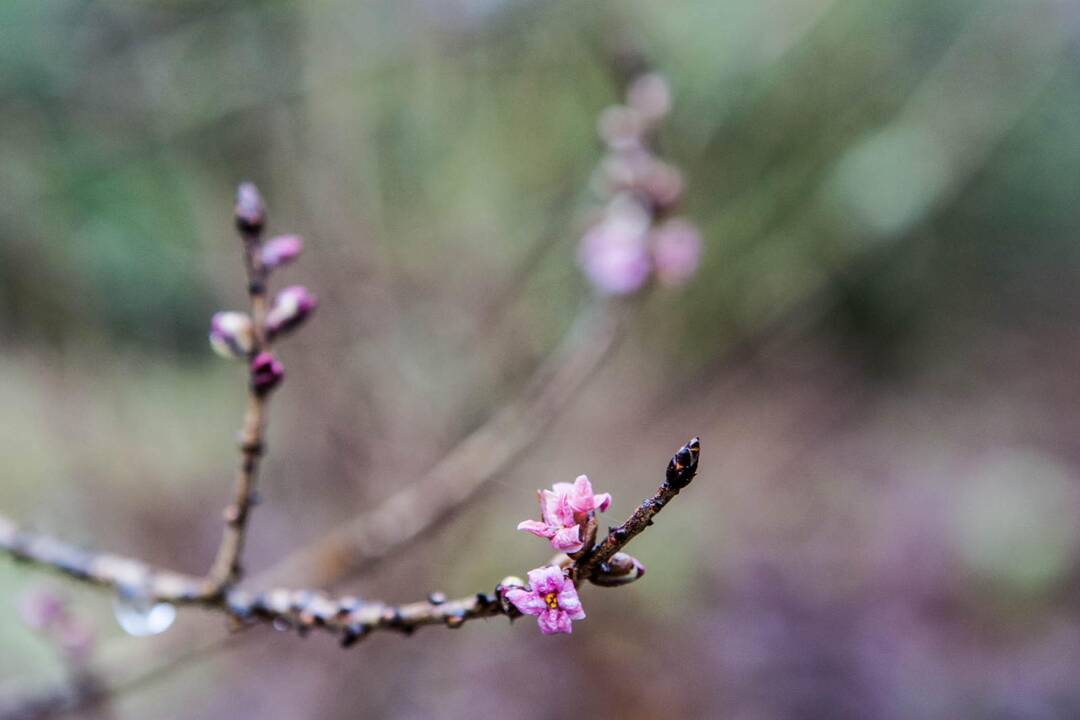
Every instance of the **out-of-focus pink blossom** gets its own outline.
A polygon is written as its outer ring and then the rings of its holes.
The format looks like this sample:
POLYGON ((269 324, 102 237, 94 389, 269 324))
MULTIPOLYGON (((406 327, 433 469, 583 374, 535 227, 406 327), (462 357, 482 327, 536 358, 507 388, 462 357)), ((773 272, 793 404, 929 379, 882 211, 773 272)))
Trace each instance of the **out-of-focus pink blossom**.
POLYGON ((302 253, 304 245, 301 237, 297 235, 284 235, 271 238, 261 247, 260 258, 264 267, 269 270, 281 267, 293 261, 302 253))
POLYGON ((664 222, 654 230, 652 236, 653 256, 658 280, 663 284, 673 286, 682 285, 694 275, 699 265, 702 247, 701 237, 695 225, 679 217, 664 222))
POLYGON ((572 633, 572 620, 580 620, 586 617, 572 581, 565 576, 561 568, 554 566, 547 566, 528 571, 529 588, 513 587, 505 591, 504 595, 521 613, 538 617, 539 628, 544 634, 565 633, 572 633))
POLYGON ((251 381, 253 390, 259 395, 264 395, 276 387, 282 380, 284 376, 284 368, 281 362, 272 354, 268 352, 261 352, 253 358, 250 365, 251 381))
POLYGON ((238 229, 246 235, 257 235, 261 232, 266 219, 266 206, 261 194, 255 185, 250 182, 243 182, 238 186, 234 209, 234 215, 238 229))
POLYGON ((631 199, 616 199, 603 219, 589 230, 582 239, 579 251, 579 262, 586 276, 599 293, 620 295, 629 294, 641 289, 648 279, 651 269, 651 262, 647 240, 650 214, 636 201, 631 199))
POLYGON ((627 104, 636 111, 649 125, 654 124, 662 119, 670 112, 672 105, 672 95, 670 85, 667 79, 659 73, 651 72, 642 75, 635 79, 627 90, 627 104))
POLYGON ((586 475, 581 475, 572 483, 556 483, 551 490, 540 490, 539 494, 541 521, 527 520, 520 522, 517 529, 526 531, 550 541, 553 548, 561 552, 572 553, 581 550, 584 545, 584 540, 581 536, 581 526, 587 520, 590 513, 605 511, 610 504, 611 497, 609 493, 594 494, 591 484, 586 475))
POLYGON ((642 117, 635 109, 620 105, 607 107, 600 115, 597 124, 597 131, 601 139, 612 149, 620 149, 634 147, 640 145, 645 129, 645 123, 642 117))
POLYGON ((317 298, 304 286, 297 285, 285 288, 276 295, 273 301, 272 306, 266 316, 265 325, 268 336, 272 338, 290 331, 301 325, 316 308, 318 304, 317 298))
POLYGON ((33 589, 25 593, 22 597, 19 604, 19 611, 22 621, 31 628, 39 632, 47 630, 67 616, 67 605, 66 600, 52 590, 43 587, 33 589))

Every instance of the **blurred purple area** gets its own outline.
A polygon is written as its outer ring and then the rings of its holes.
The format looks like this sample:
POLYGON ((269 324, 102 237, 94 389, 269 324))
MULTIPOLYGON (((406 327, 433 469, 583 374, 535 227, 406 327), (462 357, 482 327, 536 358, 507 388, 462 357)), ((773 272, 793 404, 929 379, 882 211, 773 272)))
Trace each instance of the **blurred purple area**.
MULTIPOLYGON (((303 234, 305 254, 282 272, 278 289, 300 281, 319 297, 319 311, 277 350, 288 374, 272 401, 268 450, 246 556, 253 574, 409 484, 517 391, 590 296, 576 253, 596 205, 597 117, 622 94, 612 58, 634 46, 671 80, 674 106, 658 145, 687 181, 682 213, 702 231, 701 270, 684 288, 658 287, 633 308, 627 338, 552 429, 472 503, 373 572, 345 578, 331 590, 394 602, 475 592, 547 561, 547 545, 513 528, 536 511, 535 490, 584 474, 615 499, 603 520, 618 523, 657 486, 671 453, 694 434, 702 438, 701 474, 628 549, 649 571, 626 588, 582 588, 586 617, 566 636, 541 636, 531 618, 373 636, 346 652, 318 632, 307 639, 261 627, 230 637, 220 615, 185 608, 161 636, 130 638, 117 627, 106 592, 54 578, 75 615, 94 622, 98 648, 89 661, 116 690, 70 716, 241 718, 617 717, 622 718, 1080 718, 1080 442, 1080 221, 1075 210, 1080 149, 1077 2, 847 0, 631 3, 480 0, 310 4, 173 2, 154 6, 53 0, 0 6, 0 483, 0 513, 75 542, 202 574, 214 556, 231 487, 245 389, 243 367, 212 356, 205 339, 213 312, 244 309, 242 267, 229 222, 235 183, 254 178, 267 196, 270 234, 303 234)), ((0 705, 70 683, 63 653, 21 621, 17 607, 46 577, 32 568, 0 561, 0 705)))

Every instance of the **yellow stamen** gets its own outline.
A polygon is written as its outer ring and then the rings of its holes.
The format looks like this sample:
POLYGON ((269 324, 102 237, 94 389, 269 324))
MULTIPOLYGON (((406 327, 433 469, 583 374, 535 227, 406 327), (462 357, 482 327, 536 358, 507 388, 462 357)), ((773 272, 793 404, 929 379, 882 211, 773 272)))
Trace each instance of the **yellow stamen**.
POLYGON ((557 593, 551 592, 545 595, 544 599, 547 605, 551 609, 558 609, 557 593))

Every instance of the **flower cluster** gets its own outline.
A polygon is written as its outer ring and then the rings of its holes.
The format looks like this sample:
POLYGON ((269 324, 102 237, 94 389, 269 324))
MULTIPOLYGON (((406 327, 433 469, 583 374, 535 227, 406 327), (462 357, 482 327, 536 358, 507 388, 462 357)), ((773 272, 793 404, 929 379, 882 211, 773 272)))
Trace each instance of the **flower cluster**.
POLYGON ((582 238, 578 258, 585 275, 598 292, 611 295, 627 295, 642 289, 652 276, 663 285, 679 285, 688 281, 697 269, 701 252, 701 239, 696 226, 683 218, 667 218, 683 195, 684 181, 680 170, 656 156, 650 147, 659 124, 671 110, 671 94, 667 80, 659 74, 649 73, 639 77, 629 87, 625 104, 607 108, 600 117, 598 131, 609 151, 597 173, 596 186, 606 203, 582 238))
MULTIPOLYGON (((274 296, 269 308, 258 322, 247 313, 235 311, 218 312, 212 317, 209 338, 211 346, 220 356, 232 359, 242 359, 248 361, 252 390, 259 396, 267 394, 284 379, 284 366, 270 351, 269 346, 272 341, 292 331, 304 323, 318 305, 317 299, 306 287, 295 285, 282 290, 274 296)), ((294 261, 303 251, 303 239, 296 235, 281 235, 262 241, 262 234, 266 219, 265 203, 256 187, 250 183, 242 183, 238 188, 234 213, 237 228, 243 240, 249 269, 250 291, 254 297, 265 292, 264 285, 270 273, 294 261)))
MULTIPOLYGON (((583 532, 584 526, 598 512, 603 512, 610 505, 611 497, 608 493, 595 494, 586 475, 581 475, 572 483, 555 483, 551 490, 538 490, 542 520, 526 520, 519 523, 518 528, 548 540, 554 549, 568 553, 582 551, 586 542, 583 532)), ((571 621, 585 618, 573 581, 566 577, 561 567, 551 565, 529 571, 529 588, 512 587, 503 594, 521 613, 537 616, 541 631, 545 634, 571 632, 571 621)))

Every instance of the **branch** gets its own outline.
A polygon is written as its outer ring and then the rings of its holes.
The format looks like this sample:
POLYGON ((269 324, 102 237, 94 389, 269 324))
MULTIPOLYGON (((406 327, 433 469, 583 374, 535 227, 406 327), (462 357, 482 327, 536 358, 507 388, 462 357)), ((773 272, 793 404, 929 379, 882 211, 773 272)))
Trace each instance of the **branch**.
MULTIPOLYGON (((426 600, 401 605, 359 600, 353 597, 332 598, 314 590, 280 588, 256 592, 232 590, 217 598, 199 592, 201 579, 160 571, 135 560, 111 555, 95 555, 46 536, 19 531, 10 521, 0 517, 0 546, 18 559, 55 569, 75 578, 120 590, 133 584, 153 588, 155 598, 178 603, 197 604, 225 613, 241 625, 267 621, 280 629, 292 628, 303 634, 316 629, 338 636, 346 647, 374 631, 389 630, 410 634, 421 626, 438 625, 456 629, 469 620, 504 615, 511 619, 521 615, 504 597, 504 591, 516 583, 506 579, 491 592, 480 592, 450 601, 435 592, 426 600)), ((607 562, 653 522, 653 518, 696 474, 700 446, 697 437, 678 451, 669 464, 666 478, 653 496, 645 500, 624 523, 610 529, 602 541, 567 565, 568 574, 579 585, 587 580, 602 585, 618 584, 604 580, 613 572, 607 562)))
MULTIPOLYGON (((240 437, 241 462, 237 474, 234 499, 224 512, 225 527, 219 549, 207 575, 204 591, 207 596, 217 596, 240 580, 242 573, 241 559, 246 533, 248 517, 254 502, 259 459, 264 449, 265 412, 267 395, 253 381, 249 386, 249 396, 240 437)), ((247 354, 254 358, 270 346, 266 327, 267 305, 266 292, 267 270, 260 256, 260 241, 265 223, 266 212, 263 200, 255 186, 245 182, 238 190, 235 214, 237 228, 243 243, 243 252, 253 324, 253 343, 247 354)))

